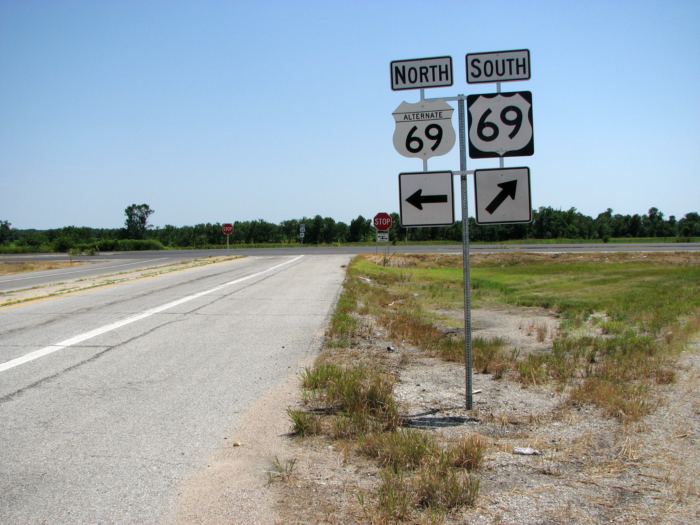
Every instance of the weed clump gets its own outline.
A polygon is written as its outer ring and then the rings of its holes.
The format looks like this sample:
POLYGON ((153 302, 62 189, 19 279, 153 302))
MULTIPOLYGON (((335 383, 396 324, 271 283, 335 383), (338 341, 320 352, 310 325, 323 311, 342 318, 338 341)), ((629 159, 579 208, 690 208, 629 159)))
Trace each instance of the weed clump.
POLYGON ((302 437, 319 434, 321 431, 321 425, 320 416, 303 411, 289 408, 287 411, 288 416, 292 422, 292 432, 296 435, 302 437))
MULTIPOLYGON (((398 410, 393 394, 394 380, 392 376, 362 366, 346 367, 326 363, 319 364, 312 369, 306 369, 302 374, 302 386, 307 392, 307 402, 317 411, 334 416, 330 434, 335 437, 348 437, 361 434, 374 429, 385 430, 394 430, 400 422, 398 410)), ((297 411, 290 411, 290 416, 295 427, 299 418, 297 411)))

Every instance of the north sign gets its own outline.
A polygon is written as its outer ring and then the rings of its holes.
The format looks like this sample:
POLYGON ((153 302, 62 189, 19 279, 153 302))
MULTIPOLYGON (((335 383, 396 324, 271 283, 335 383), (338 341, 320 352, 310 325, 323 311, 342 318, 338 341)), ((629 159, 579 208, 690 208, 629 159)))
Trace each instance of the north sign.
POLYGON ((399 178, 400 210, 400 221, 402 227, 436 226, 448 226, 454 224, 454 201, 452 171, 442 171, 440 172, 420 172, 400 173, 399 178))
POLYGON ((466 63, 467 83, 488 83, 509 81, 530 80, 530 54, 528 49, 523 50, 517 50, 481 53, 471 53, 466 55, 466 63))
POLYGON ((528 91, 473 95, 467 97, 469 149, 469 157, 474 158, 506 157, 517 156, 529 156, 534 154, 534 139, 532 109, 532 93, 528 91))
POLYGON ((393 113, 396 125, 393 137, 394 148, 403 156, 425 159, 446 154, 451 150, 455 143, 456 137, 452 121, 453 108, 446 102, 441 100, 423 101, 415 103, 402 102, 393 113))
POLYGON ((528 167, 488 169, 475 170, 474 177, 476 212, 476 224, 493 224, 528 223, 532 221, 530 183, 530 172, 528 167))
POLYGON ((392 90, 400 90, 430 88, 451 86, 453 82, 452 58, 448 56, 437 57, 392 61, 390 64, 391 86, 392 90))

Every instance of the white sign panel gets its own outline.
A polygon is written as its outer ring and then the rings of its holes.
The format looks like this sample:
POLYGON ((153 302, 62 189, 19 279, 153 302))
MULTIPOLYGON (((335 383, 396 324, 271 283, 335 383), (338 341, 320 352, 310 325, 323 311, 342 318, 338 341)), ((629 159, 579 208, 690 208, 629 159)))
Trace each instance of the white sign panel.
POLYGON ((399 90, 427 88, 451 86, 453 84, 452 59, 450 56, 437 57, 392 61, 390 65, 391 83, 392 90, 399 90))
POLYGON ((447 102, 439 100, 437 101, 423 101, 415 103, 402 102, 393 113, 396 125, 393 137, 393 142, 396 150, 403 156, 425 159, 446 154, 454 147, 456 137, 451 118, 454 110, 447 102))
POLYGON ((389 242, 389 232, 387 231, 378 231, 377 234, 377 242, 389 242))
POLYGON ((518 50, 481 53, 471 53, 466 55, 467 84, 526 80, 530 79, 530 55, 529 50, 518 50))
POLYGON ((442 172, 422 172, 400 173, 399 178, 400 207, 401 227, 432 226, 446 226, 454 224, 454 202, 452 172, 447 170, 442 172))
POLYGON ((532 112, 532 94, 528 91, 517 92, 475 95, 469 95, 467 99, 469 138, 469 157, 474 158, 504 157, 517 156, 529 156, 534 154, 534 138, 532 112))
POLYGON ((476 224, 530 223, 532 219, 530 185, 530 172, 528 167, 475 170, 474 178, 476 209, 476 224))

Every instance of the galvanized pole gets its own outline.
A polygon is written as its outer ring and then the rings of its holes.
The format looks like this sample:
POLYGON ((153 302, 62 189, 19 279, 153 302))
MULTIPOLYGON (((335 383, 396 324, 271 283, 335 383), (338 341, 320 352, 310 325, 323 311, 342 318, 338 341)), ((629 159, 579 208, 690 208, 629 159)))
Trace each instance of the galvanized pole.
POLYGON ((463 242, 464 308, 465 344, 464 342, 466 387, 466 410, 473 410, 472 362, 471 302, 470 293, 471 288, 470 277, 469 254, 468 194, 467 189, 467 168, 466 145, 464 95, 459 95, 458 100, 459 133, 460 151, 460 166, 463 242))

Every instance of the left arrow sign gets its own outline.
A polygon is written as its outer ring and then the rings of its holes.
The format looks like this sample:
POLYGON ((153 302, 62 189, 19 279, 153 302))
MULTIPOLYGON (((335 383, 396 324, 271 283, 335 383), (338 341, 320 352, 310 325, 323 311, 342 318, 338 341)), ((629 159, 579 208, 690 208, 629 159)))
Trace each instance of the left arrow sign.
POLYGON ((453 176, 451 170, 441 172, 420 172, 400 173, 399 178, 399 198, 401 226, 406 227, 441 226, 448 226, 454 224, 454 203, 453 176))

